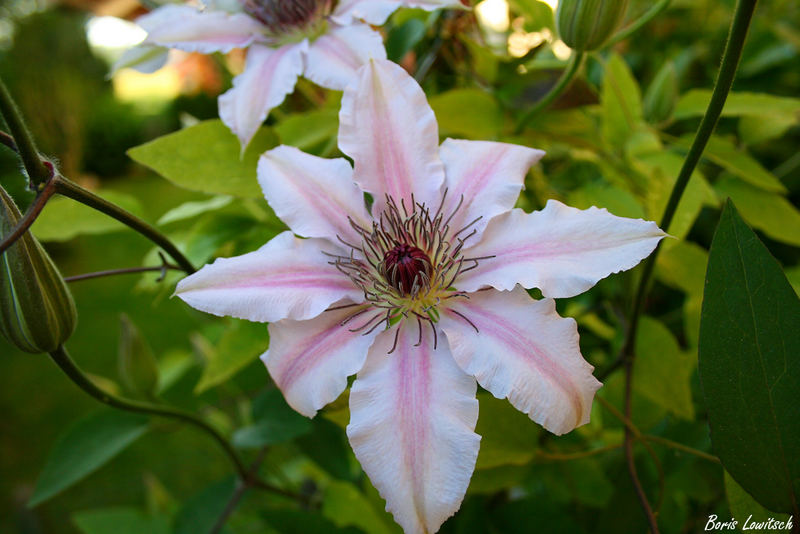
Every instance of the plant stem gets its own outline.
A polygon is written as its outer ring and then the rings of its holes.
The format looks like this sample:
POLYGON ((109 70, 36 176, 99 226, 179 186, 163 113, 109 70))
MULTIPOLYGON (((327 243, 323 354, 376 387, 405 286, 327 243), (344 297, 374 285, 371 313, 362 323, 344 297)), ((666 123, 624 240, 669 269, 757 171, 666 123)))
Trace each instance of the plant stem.
POLYGON ((255 472, 251 472, 242 462, 230 442, 208 423, 198 416, 190 412, 169 406, 118 397, 103 390, 91 381, 72 359, 63 346, 50 353, 51 358, 72 381, 85 392, 100 402, 121 410, 180 420, 190 424, 202 430, 214 439, 231 461, 240 480, 249 487, 254 487, 302 502, 306 501, 304 497, 274 486, 260 479, 255 472))
POLYGON ((192 413, 168 406, 117 397, 101 389, 88 378, 69 355, 63 345, 50 354, 51 358, 72 381, 85 392, 99 401, 112 407, 127 411, 181 420, 199 428, 211 436, 219 444, 234 466, 240 478, 247 479, 247 469, 229 442, 215 429, 199 417, 192 413))
POLYGON ((56 189, 58 193, 73 199, 108 215, 138 232, 159 246, 176 261, 182 270, 189 274, 193 274, 196 270, 191 263, 177 248, 170 240, 155 228, 132 214, 65 178, 58 176, 56 183, 56 189))
POLYGON ((518 135, 522 132, 531 119, 541 111, 550 105, 568 86, 579 69, 585 56, 585 52, 574 51, 567 66, 559 80, 542 99, 537 102, 531 109, 524 114, 517 124, 514 133, 518 135))
POLYGON ((721 463, 718 457, 669 439, 653 435, 642 435, 641 439, 663 445, 669 448, 681 451, 718 464, 721 463))
POLYGON ((1 78, 0 80, 0 111, 9 129, 31 183, 31 185, 38 189, 51 177, 51 170, 46 167, 41 159, 32 136, 29 131, 16 105, 1 78))
POLYGON ((29 229, 43 209, 49 199, 55 192, 55 186, 52 180, 47 182, 43 189, 40 190, 35 199, 23 217, 18 222, 15 228, 11 231, 9 235, 3 237, 0 243, 0 255, 12 245, 29 229))
MULTIPOLYGON (((733 20, 718 76, 714 87, 709 105, 674 185, 660 224, 661 228, 668 231, 682 196, 718 121, 735 77, 744 44, 756 5, 758 0, 738 0, 733 20)), ((631 311, 629 325, 621 353, 626 376, 625 385, 625 417, 630 421, 632 410, 633 373, 635 358, 635 344, 639 321, 650 282, 661 246, 659 245, 645 262, 631 311)), ((653 534, 658 532, 654 516, 637 476, 633 453, 633 437, 630 428, 626 425, 625 438, 625 453, 628 469, 653 534)))
MULTIPOLYGON (((249 485, 240 480, 237 485, 235 490, 228 502, 209 533, 210 534, 217 534, 222 531, 226 522, 234 512, 249 487, 249 485)), ((250 466, 248 472, 251 477, 256 475, 261 464, 265 457, 268 447, 262 447, 253 463, 250 466)))
POLYGON ((0 144, 4 145, 13 151, 18 152, 18 149, 15 142, 13 137, 5 132, 0 131, 0 144))
POLYGON ((149 267, 128 268, 108 270, 88 273, 65 277, 63 278, 67 282, 75 282, 104 277, 128 274, 132 274, 150 272, 160 272, 164 275, 167 270, 176 270, 183 271, 183 269, 175 265, 167 264, 166 265, 149 267))
POLYGON ((672 0, 660 0, 635 21, 610 38, 604 45, 604 47, 612 46, 612 45, 625 39, 640 29, 668 8, 672 0))

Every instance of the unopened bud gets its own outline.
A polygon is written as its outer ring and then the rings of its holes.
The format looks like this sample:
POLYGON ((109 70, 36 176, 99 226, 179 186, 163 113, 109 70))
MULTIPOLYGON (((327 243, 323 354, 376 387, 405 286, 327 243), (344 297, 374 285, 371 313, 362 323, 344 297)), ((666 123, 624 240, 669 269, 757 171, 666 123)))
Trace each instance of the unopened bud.
POLYGON ((120 376, 124 385, 128 391, 139 397, 150 398, 155 394, 158 382, 158 373, 157 362, 149 345, 137 327, 124 313, 121 317, 121 332, 118 357, 118 364, 120 376))
POLYGON ((628 0, 561 0, 558 6, 556 18, 557 29, 561 40, 571 48, 580 51, 591 51, 600 48, 616 31, 624 17, 628 4, 628 0))
POLYGON ((649 123, 653 124, 657 124, 669 119, 673 111, 678 98, 678 87, 676 71, 672 62, 666 62, 658 72, 648 88, 644 96, 643 105, 644 116, 649 123))
MULTIPOLYGON (((77 319, 74 301, 59 271, 42 246, 29 231, 0 255, 0 330, 7 339, 21 350, 32 353, 45 353, 53 351, 64 343, 74 331, 77 319)), ((4 189, 0 186, 0 235, 7 237, 16 226, 21 217, 19 210, 4 189)))

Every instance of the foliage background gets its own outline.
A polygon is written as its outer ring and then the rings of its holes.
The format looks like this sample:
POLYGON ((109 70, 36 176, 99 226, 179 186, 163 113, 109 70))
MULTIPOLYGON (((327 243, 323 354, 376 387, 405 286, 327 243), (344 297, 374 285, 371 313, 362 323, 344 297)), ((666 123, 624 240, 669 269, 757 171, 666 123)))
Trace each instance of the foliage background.
MULTIPOLYGON (((545 149, 549 155, 530 173, 520 205, 529 211, 556 197, 578 207, 604 206, 617 215, 658 219, 704 107, 702 92, 712 87, 733 7, 733 0, 680 1, 632 37, 591 57, 570 90, 517 137, 512 134, 515 120, 555 82, 563 65, 547 40, 518 58, 507 54, 508 35, 539 32, 553 26, 550 7, 534 0, 510 1, 513 24, 508 31, 492 35, 472 16, 400 10, 386 26, 388 54, 413 72, 430 63, 423 82, 444 136, 505 140, 545 149), (661 69, 671 63, 675 78, 661 69)), ((19 103, 44 151, 58 158, 64 174, 162 227, 197 263, 254 250, 283 228, 255 188, 254 165, 239 162, 233 139, 218 123, 194 123, 216 118, 215 95, 227 88, 238 58, 183 59, 187 74, 177 97, 122 99, 107 78, 108 64, 85 40, 86 10, 19 1, 0 5, 0 73, 19 103), (183 126, 184 164, 177 164, 152 146, 131 151, 132 161, 125 151, 183 126), (235 148, 213 168, 201 158, 211 145, 235 148)), ((250 492, 227 526, 227 532, 398 532, 346 443, 343 428, 348 416, 344 397, 311 423, 287 410, 257 357, 269 346, 265 326, 205 316, 169 297, 177 274, 160 283, 150 274, 73 283, 80 325, 67 346, 83 367, 112 388, 121 389, 117 360, 121 312, 128 314, 156 355, 164 401, 198 411, 235 439, 249 459, 261 445, 269 445, 261 473, 272 481, 311 496, 311 510, 266 493, 250 492)), ((633 421, 641 431, 710 454, 708 421, 696 368, 698 324, 707 253, 723 199, 729 195, 798 287, 800 283, 800 212, 800 154, 800 6, 791 0, 777 0, 759 5, 729 106, 669 231, 676 236, 661 256, 638 342, 633 421)), ((28 533, 198 532, 212 524, 233 489, 230 466, 207 436, 173 422, 153 421, 142 437, 93 474, 33 510, 26 506, 53 443, 73 423, 99 407, 73 386, 46 357, 21 354, 0 339, 0 531, 28 533)), ((483 436, 478 466, 462 509, 441 532, 642 532, 646 525, 626 472, 621 447, 623 425, 604 405, 596 402, 591 423, 564 437, 549 436, 507 404, 482 392, 478 433, 483 436)), ((698 532, 712 513, 722 518, 757 507, 716 462, 652 441, 636 448, 640 475, 665 533, 698 532)), ((112 268, 158 264, 150 243, 65 198, 52 201, 34 228, 66 275, 112 268)), ((558 303, 561 313, 578 318, 583 355, 602 372, 617 358, 625 327, 624 318, 637 272, 607 278, 583 296, 558 303)), ((250 156, 280 141, 320 155, 334 156, 339 94, 304 83, 270 118, 250 156)), ((0 180, 22 207, 31 200, 12 152, 0 147, 0 180)), ((598 395, 617 408, 622 406, 622 375, 613 372, 598 395)), ((643 11, 649 2, 633 0, 628 19, 643 11)))

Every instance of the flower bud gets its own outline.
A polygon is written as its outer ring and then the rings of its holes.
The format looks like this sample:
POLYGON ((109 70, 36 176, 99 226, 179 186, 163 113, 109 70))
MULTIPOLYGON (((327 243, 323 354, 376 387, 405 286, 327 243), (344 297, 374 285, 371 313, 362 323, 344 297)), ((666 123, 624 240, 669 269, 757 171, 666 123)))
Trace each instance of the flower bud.
POLYGON ((599 48, 614 34, 624 17, 628 4, 628 0, 561 0, 558 6, 556 18, 557 29, 562 41, 574 50, 583 51, 591 51, 599 48))
MULTIPOLYGON (((59 271, 42 246, 30 232, 26 232, 0 256, 0 330, 7 339, 21 350, 32 353, 52 352, 66 341, 74 331, 77 317, 74 301, 59 271)), ((4 189, 0 186, 0 235, 7 236, 14 229, 21 217, 19 210, 4 189)))
POLYGON ((648 88, 643 99, 643 106, 644 116, 649 123, 656 124, 665 121, 670 118, 678 99, 678 87, 676 71, 672 62, 666 62, 658 72, 648 88))

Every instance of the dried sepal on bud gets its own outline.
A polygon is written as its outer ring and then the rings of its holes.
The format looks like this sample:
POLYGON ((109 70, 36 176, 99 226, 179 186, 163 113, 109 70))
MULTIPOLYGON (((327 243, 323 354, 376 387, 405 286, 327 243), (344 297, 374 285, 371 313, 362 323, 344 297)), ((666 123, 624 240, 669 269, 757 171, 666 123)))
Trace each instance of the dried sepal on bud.
MULTIPOLYGON (((0 330, 7 339, 21 350, 31 353, 50 353, 64 343, 73 333, 77 320, 76 308, 70 292, 58 269, 42 246, 28 231, 0 256, 0 330)), ((20 220, 21 214, 9 195, 0 186, 0 235, 8 235, 20 220)))
POLYGON ((561 40, 571 48, 580 51, 591 51, 600 48, 615 32, 623 19, 628 6, 628 0, 563 0, 559 3, 556 18, 557 29, 561 40))

